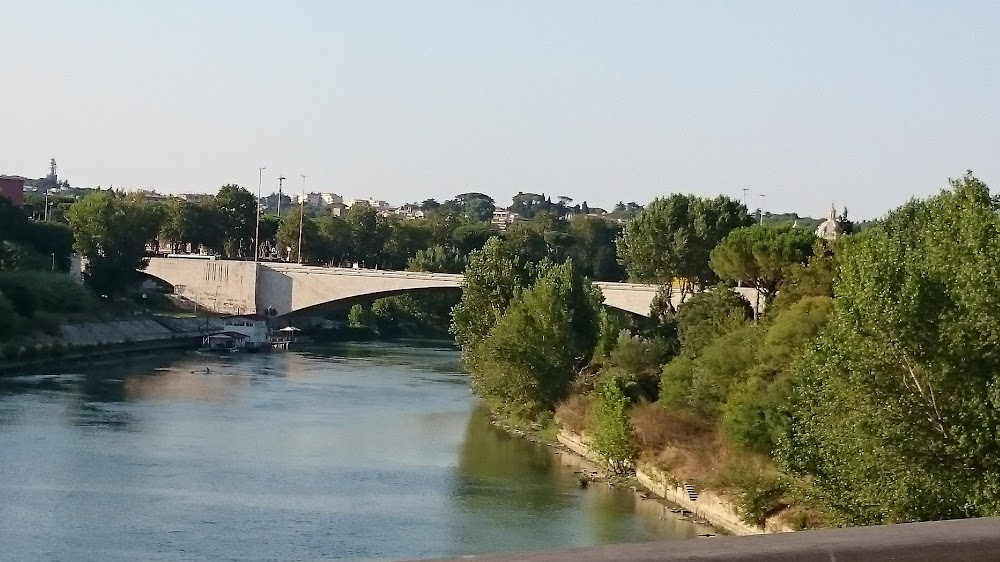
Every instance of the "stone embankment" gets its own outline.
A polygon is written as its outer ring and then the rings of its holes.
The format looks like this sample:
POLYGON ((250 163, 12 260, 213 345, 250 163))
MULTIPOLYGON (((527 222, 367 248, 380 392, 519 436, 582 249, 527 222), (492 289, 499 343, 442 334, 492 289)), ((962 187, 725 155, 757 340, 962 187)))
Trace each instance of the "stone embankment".
POLYGON ((15 358, 9 356, 0 360, 0 372, 49 364, 89 360, 126 353, 149 352, 179 348, 193 348, 199 346, 204 335, 218 329, 214 323, 204 318, 183 318, 150 316, 128 319, 65 324, 60 327, 58 336, 43 336, 38 338, 31 350, 21 349, 15 358))
MULTIPOLYGON (((788 532, 793 530, 785 526, 770 522, 764 527, 749 525, 743 521, 734 505, 721 495, 708 490, 702 490, 692 493, 685 486, 670 475, 646 463, 639 462, 635 468, 637 482, 650 492, 705 520, 713 526, 735 535, 751 535, 780 532, 788 532)), ((564 429, 558 435, 558 441, 569 450, 597 464, 603 464, 601 457, 587 445, 585 437, 564 429)))

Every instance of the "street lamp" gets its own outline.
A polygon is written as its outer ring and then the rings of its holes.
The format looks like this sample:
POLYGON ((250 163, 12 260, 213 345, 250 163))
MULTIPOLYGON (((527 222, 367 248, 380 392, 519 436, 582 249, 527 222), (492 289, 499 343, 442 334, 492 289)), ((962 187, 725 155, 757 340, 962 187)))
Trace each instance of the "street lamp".
POLYGON ((760 224, 763 225, 764 212, 764 208, 765 194, 760 194, 761 201, 760 210, 760 224))
POLYGON ((302 179, 302 189, 300 199, 300 220, 297 253, 297 262, 301 264, 302 262, 302 238, 303 234, 304 212, 305 193, 306 175, 301 175, 302 179))
POLYGON ((279 179, 278 177, 279 184, 279 188, 277 202, 276 211, 277 217, 280 221, 280 206, 282 194, 282 183, 285 178, 279 171, 279 179))
POLYGON ((262 183, 262 171, 266 169, 266 167, 260 167, 258 170, 259 174, 258 183, 258 194, 256 202, 256 216, 255 239, 254 243, 255 257, 254 262, 259 263, 259 238, 260 216, 260 203, 262 183))

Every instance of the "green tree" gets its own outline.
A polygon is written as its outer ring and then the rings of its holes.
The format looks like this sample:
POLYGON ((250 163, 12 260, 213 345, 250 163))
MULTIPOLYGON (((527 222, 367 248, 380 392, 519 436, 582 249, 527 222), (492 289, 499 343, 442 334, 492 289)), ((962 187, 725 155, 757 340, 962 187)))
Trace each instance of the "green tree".
MULTIPOLYGON (((764 297, 765 307, 772 300, 793 266, 806 264, 817 238, 813 234, 790 224, 768 225, 757 224, 732 231, 711 253, 711 266, 722 279, 745 283, 757 289, 760 296, 764 297)), ((760 310, 759 302, 755 309, 760 310)))
POLYGON ((711 285, 718 279, 709 264, 709 255, 713 248, 734 229, 748 225, 751 221, 743 205, 723 196, 712 199, 704 199, 691 195, 675 195, 656 199, 627 223, 617 242, 618 254, 630 277, 638 281, 669 285, 678 280, 682 297, 699 287, 711 285))
POLYGON ((378 262, 379 253, 382 247, 382 241, 379 235, 377 214, 371 206, 364 202, 357 202, 347 211, 346 222, 350 228, 351 236, 351 245, 350 258, 366 266, 375 266, 378 262))
POLYGON ((690 356, 696 355, 707 345, 718 338, 746 325, 752 317, 752 310, 749 303, 740 295, 724 287, 718 287, 692 296, 677 312, 678 334, 682 352, 690 356))
POLYGON ((452 331, 459 346, 467 353, 485 337, 505 314, 513 298, 535 281, 539 268, 526 261, 519 255, 510 251, 497 237, 490 239, 482 250, 471 253, 462 284, 462 298, 453 311, 452 331))
POLYGON ((833 304, 832 298, 825 296, 804 297, 776 316, 761 339, 761 345, 748 379, 739 384, 730 394, 723 409, 723 426, 734 442, 746 448, 770 456, 782 436, 786 434, 790 423, 789 404, 791 387, 790 378, 792 365, 808 350, 827 323, 833 304))
POLYGON ((497 413, 519 420, 532 421, 551 414, 556 403, 565 397, 576 372, 590 361, 598 335, 598 311, 602 298, 599 291, 576 272, 572 262, 549 268, 529 289, 513 297, 510 307, 485 338, 474 345, 467 359, 474 391, 497 413))
POLYGON ((596 281, 622 281, 625 277, 625 271, 618 262, 615 242, 621 231, 617 224, 600 217, 584 215, 575 215, 569 222, 568 234, 570 242, 568 253, 586 276, 596 281))
POLYGON ((351 251, 351 227, 342 217, 327 215, 316 219, 319 232, 316 251, 318 261, 331 262, 337 265, 341 265, 349 259, 351 251))
POLYGON ((608 467, 614 474, 621 475, 629 473, 632 469, 632 460, 636 453, 634 434, 628 410, 630 403, 628 396, 629 380, 623 377, 612 375, 604 379, 598 387, 596 404, 589 432, 592 436, 592 443, 595 449, 603 458, 608 467))
POLYGON ((439 245, 435 245, 423 250, 419 250, 408 262, 407 270, 440 273, 460 273, 466 268, 466 261, 463 255, 456 249, 439 245))
POLYGON ((155 238, 159 228, 151 209, 139 197, 108 191, 98 191, 86 196, 70 208, 68 218, 75 238, 75 249, 88 259, 85 275, 88 282, 96 292, 110 296, 119 295, 137 279, 137 271, 147 266, 146 243, 155 238))
POLYGON ((863 524, 1000 515, 1000 343, 1000 222, 986 186, 970 174, 952 183, 952 189, 924 201, 912 201, 888 215, 884 223, 847 238, 839 256, 840 270, 835 286, 836 301, 829 327, 795 370, 791 432, 780 448, 782 463, 796 472, 809 476, 820 496, 842 523, 863 524))
POLYGON ((258 210, 256 197, 244 188, 234 184, 228 184, 221 187, 214 200, 224 235, 223 248, 227 257, 253 257, 254 249, 254 241, 258 210))
POLYGON ((452 234, 452 242, 462 255, 467 255, 472 252, 481 249, 491 237, 498 236, 498 232, 488 224, 480 223, 468 223, 456 227, 452 234))
POLYGON ((318 261, 324 261, 320 255, 322 251, 322 245, 319 228, 314 220, 304 215, 302 207, 295 207, 281 218, 279 227, 276 236, 276 241, 279 253, 290 261, 301 261, 307 263, 318 261), (301 232, 301 256, 299 245, 301 232))

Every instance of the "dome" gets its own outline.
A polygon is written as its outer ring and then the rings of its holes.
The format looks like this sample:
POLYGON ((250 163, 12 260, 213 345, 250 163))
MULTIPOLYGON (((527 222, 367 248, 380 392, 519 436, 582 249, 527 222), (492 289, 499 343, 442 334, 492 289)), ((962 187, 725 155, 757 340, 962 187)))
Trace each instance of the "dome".
POLYGON ((845 232, 842 225, 837 219, 835 206, 831 206, 831 209, 826 220, 818 226, 815 233, 817 237, 826 240, 834 240, 845 232))

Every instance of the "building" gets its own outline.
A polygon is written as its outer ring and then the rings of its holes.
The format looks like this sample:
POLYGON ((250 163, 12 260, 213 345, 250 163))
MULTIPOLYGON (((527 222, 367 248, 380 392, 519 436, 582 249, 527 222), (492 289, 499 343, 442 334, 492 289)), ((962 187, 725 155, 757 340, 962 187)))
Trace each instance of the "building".
POLYGON ((5 196, 11 200, 15 206, 23 206, 24 200, 24 186, 27 178, 19 176, 10 176, 4 175, 0 177, 0 195, 5 196))
POLYGON ((524 222, 524 220, 518 213, 510 212, 509 210, 500 208, 495 210, 492 218, 490 224, 502 231, 506 231, 510 225, 515 223, 524 222))
POLYGON ((843 217, 838 218, 836 208, 832 205, 830 211, 826 220, 817 227, 815 234, 817 237, 825 240, 834 240, 845 233, 846 209, 843 217))

